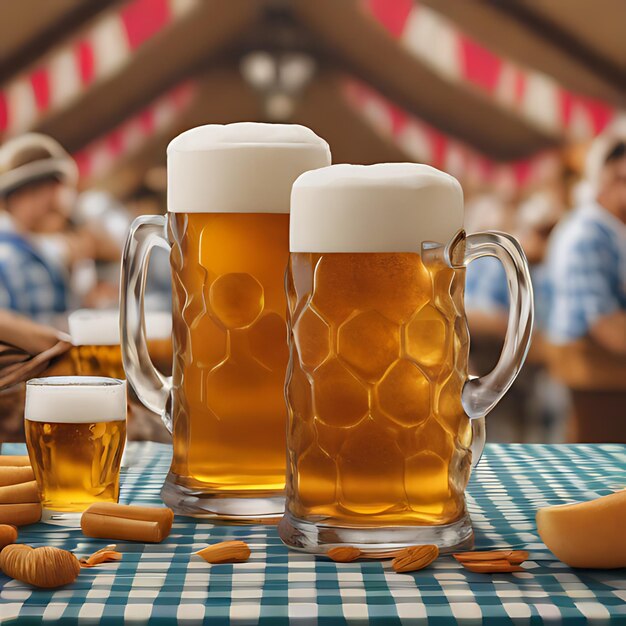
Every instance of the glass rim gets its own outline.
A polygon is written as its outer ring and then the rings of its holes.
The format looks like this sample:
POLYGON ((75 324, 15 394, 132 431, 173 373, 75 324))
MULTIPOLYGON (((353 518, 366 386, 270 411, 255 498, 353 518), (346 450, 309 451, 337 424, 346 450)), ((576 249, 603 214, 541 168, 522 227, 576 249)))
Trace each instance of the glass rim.
POLYGON ((71 376, 57 376, 33 378, 26 382, 26 386, 39 387, 71 387, 92 388, 96 389, 101 388, 119 387, 125 385, 127 381, 120 379, 107 377, 93 376, 87 376, 73 375, 71 376))

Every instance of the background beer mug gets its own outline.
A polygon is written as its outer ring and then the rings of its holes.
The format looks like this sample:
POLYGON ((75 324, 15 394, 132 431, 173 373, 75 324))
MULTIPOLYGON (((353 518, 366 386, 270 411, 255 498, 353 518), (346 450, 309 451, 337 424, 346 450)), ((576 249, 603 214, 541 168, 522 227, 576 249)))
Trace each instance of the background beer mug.
MULTIPOLYGON (((68 317, 69 332, 73 346, 69 352, 75 374, 85 376, 101 376, 124 379, 125 375, 122 360, 120 342, 120 315, 117 309, 81 309, 71 313, 68 317)), ((171 313, 154 311, 146 313, 146 332, 149 350, 154 359, 163 352, 163 341, 167 340, 171 346, 171 313)))
POLYGON ((126 436, 126 382, 112 378, 83 376, 66 376, 32 379, 26 383, 25 428, 28 452, 38 486, 43 508, 43 521, 78 521, 81 513, 93 502, 117 502, 119 495, 119 472, 126 436))
POLYGON ((124 255, 122 277, 122 349, 127 378, 144 404, 161 415, 173 436, 173 464, 161 494, 164 501, 180 514, 247 520, 280 515, 284 509, 286 408, 284 401, 284 379, 288 359, 284 275, 288 257, 289 198, 293 181, 304 171, 330 164, 329 145, 304 126, 242 123, 223 126, 209 125, 186 131, 168 146, 168 217, 139 217, 132 226, 124 255), (174 351, 173 378, 165 378, 155 369, 148 358, 142 321, 146 263, 153 246, 170 247, 173 288, 173 333, 174 351))
POLYGON ((471 544, 472 531, 463 496, 473 461, 479 458, 483 443, 482 418, 498 402, 516 377, 528 350, 533 316, 532 293, 526 260, 514 238, 498 233, 463 234, 463 193, 456 179, 427 166, 414 164, 382 164, 370 166, 338 165, 303 174, 292 187, 290 261, 287 278, 291 354, 286 386, 289 413, 288 444, 289 452, 286 513, 278 529, 282 540, 292 547, 314 552, 339 544, 378 548, 417 544, 438 544, 443 550, 471 544), (475 257, 494 255, 502 261, 509 281, 511 306, 507 336, 498 364, 489 375, 468 381, 467 368, 469 341, 463 303, 465 267, 475 257))

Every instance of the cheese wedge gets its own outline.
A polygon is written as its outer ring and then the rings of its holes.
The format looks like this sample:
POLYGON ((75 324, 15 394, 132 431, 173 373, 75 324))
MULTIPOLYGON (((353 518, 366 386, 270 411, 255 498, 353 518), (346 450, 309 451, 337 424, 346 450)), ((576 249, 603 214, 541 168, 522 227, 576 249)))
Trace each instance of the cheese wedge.
POLYGON ((571 567, 608 569, 626 567, 626 489, 621 491, 586 502, 550 507, 539 509, 536 515, 537 528, 540 536, 544 543, 557 558, 571 567))

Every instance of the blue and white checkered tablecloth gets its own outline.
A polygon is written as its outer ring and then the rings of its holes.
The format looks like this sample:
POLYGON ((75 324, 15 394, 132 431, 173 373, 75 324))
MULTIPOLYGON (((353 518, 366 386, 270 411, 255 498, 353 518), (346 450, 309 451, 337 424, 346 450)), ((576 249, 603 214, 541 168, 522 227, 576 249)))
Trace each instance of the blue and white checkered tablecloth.
MULTIPOLYGON (((162 545, 119 543, 123 561, 83 570, 73 584, 56 591, 37 590, 0 574, 0 622, 24 625, 56 622, 60 624, 88 623, 211 624, 385 624, 531 624, 552 623, 579 624, 626 624, 626 570, 573 570, 558 561, 539 540, 533 517, 538 507, 597 497, 626 486, 626 446, 617 445, 552 446, 548 445, 489 445, 470 483, 468 501, 476 533, 476 549, 517 548, 531 551, 524 573, 487 575, 467 572, 450 557, 441 557, 429 568, 410 574, 396 574, 387 562, 372 561, 342 564, 287 550, 281 543, 274 526, 222 526, 177 516, 171 535, 162 545), (209 543, 234 538, 247 541, 253 550, 249 562, 210 566, 192 553, 209 543)), ((156 444, 132 444, 128 460, 138 459, 124 470, 121 500, 128 503, 158 504, 160 487, 169 466, 170 448, 156 444)), ((38 524, 20 530, 20 541, 34 545, 53 545, 68 549, 80 556, 96 551, 108 542, 83 537, 80 531, 38 524)))

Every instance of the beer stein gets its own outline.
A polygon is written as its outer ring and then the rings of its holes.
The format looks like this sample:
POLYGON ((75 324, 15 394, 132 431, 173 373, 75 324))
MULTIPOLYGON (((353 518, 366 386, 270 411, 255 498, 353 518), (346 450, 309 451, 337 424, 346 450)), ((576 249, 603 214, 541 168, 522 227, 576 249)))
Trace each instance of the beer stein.
POLYGON ((330 164, 329 146, 306 127, 294 125, 243 123, 227 125, 207 125, 190 130, 173 139, 168 148, 168 217, 137 217, 129 234, 123 261, 121 303, 122 352, 127 379, 147 408, 161 414, 173 437, 173 462, 161 494, 164 502, 179 514, 246 521, 279 516, 284 511, 286 409, 284 399, 284 379, 288 360, 284 274, 288 259, 288 233, 290 190, 295 179, 304 171, 330 164), (146 265, 153 246, 170 248, 173 301, 173 377, 164 377, 150 362, 142 318, 146 265))
MULTIPOLYGON (((69 332, 73 346, 69 354, 75 374, 83 376, 103 376, 124 379, 125 375, 122 362, 120 342, 119 313, 118 309, 79 309, 68 316, 69 332)), ((153 358, 164 352, 162 345, 171 335, 171 315, 166 312, 151 311, 146 313, 145 325, 149 352, 153 358)))
POLYGON ((290 360, 286 383, 288 410, 288 461, 286 513, 278 528, 281 538, 289 547, 317 553, 342 544, 377 550, 420 544, 437 544, 443 551, 471 545, 473 535, 463 496, 473 463, 479 459, 483 444, 482 418, 492 409, 516 378, 529 346, 533 313, 532 292, 526 259, 518 243, 506 234, 491 232, 465 236, 463 229, 463 200, 461 187, 453 177, 424 165, 399 163, 367 166, 337 165, 300 175, 292 190, 289 265, 287 275, 288 322, 290 329, 290 360), (483 377, 467 380, 469 341, 463 301, 466 264, 488 254, 501 260, 508 277, 511 305, 504 349, 494 370, 483 377))

